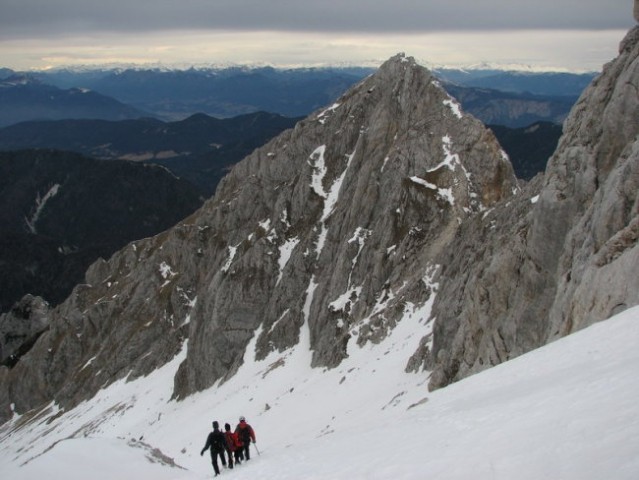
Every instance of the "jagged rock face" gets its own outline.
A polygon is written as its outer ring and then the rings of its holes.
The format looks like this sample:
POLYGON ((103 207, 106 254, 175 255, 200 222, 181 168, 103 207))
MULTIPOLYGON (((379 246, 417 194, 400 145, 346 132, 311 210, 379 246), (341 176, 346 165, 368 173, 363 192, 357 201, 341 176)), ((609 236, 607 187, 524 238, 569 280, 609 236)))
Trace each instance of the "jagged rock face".
POLYGON ((214 378, 233 370, 239 354, 218 365, 213 375, 201 358, 213 358, 213 351, 229 350, 228 343, 244 345, 262 323, 257 352, 261 358, 273 349, 282 350, 298 342, 301 324, 308 323, 314 366, 336 366, 344 357, 351 332, 386 298, 397 296, 401 286, 405 290, 395 302, 395 314, 378 315, 359 331, 358 342, 377 339, 401 317, 404 297, 414 295, 413 303, 422 303, 428 299, 422 280, 433 259, 457 228, 461 219, 511 194, 515 186, 512 170, 491 133, 471 117, 458 118, 455 104, 424 69, 401 57, 386 63, 379 72, 345 95, 337 104, 315 115, 238 165, 220 186, 213 220, 202 219, 201 229, 224 221, 225 227, 209 229, 217 243, 226 247, 218 267, 205 282, 211 292, 197 297, 196 316, 216 320, 197 323, 191 331, 188 358, 179 381, 185 392, 207 387, 214 378))
POLYGON ((619 58, 605 67, 604 72, 588 89, 574 110, 566 129, 566 135, 551 163, 545 191, 540 198, 539 230, 546 228, 558 230, 560 220, 541 222, 545 210, 559 210, 571 219, 557 267, 557 292, 549 316, 551 338, 564 335, 612 315, 639 302, 639 247, 637 243, 639 234, 639 28, 634 28, 621 43, 619 58))
POLYGON ((42 298, 26 295, 7 313, 0 315, 0 364, 12 364, 35 342, 40 334, 48 328, 49 322, 49 305, 42 298))
MULTIPOLYGON (((377 73, 350 90, 336 104, 309 117, 245 159, 221 182, 215 197, 190 218, 164 234, 132 244, 108 260, 95 263, 87 273, 87 284, 77 287, 72 296, 52 314, 51 328, 13 369, 1 371, 0 402, 22 411, 54 398, 62 406, 71 406, 117 378, 144 375, 174 356, 188 339, 187 355, 175 379, 175 396, 182 397, 233 374, 242 362, 247 343, 257 333, 257 357, 262 358, 274 350, 282 351, 303 340, 313 351, 313 366, 335 367, 347 354, 347 344, 379 341, 411 309, 428 302, 433 292, 430 280, 436 268, 435 261, 468 218, 480 214, 518 190, 512 168, 491 132, 476 120, 464 114, 427 71, 401 55, 386 62, 377 73), (33 380, 20 382, 27 375, 33 380)), ((410 367, 417 368, 429 349, 426 341, 410 367)))
POLYGON ((639 76, 639 28, 634 28, 621 44, 619 57, 605 67, 603 72, 584 93, 567 120, 558 149, 549 162, 538 199, 535 203, 524 200, 535 194, 534 187, 509 207, 502 206, 484 217, 468 223, 450 251, 468 250, 477 259, 473 266, 464 256, 448 253, 449 264, 432 312, 437 319, 434 331, 434 354, 437 364, 431 380, 431 387, 438 387, 542 345, 551 340, 608 317, 639 302, 639 248, 636 243, 639 236, 639 100, 637 80, 639 76), (521 219, 514 224, 508 221, 507 216, 521 219), (484 246, 474 240, 475 236, 482 238, 484 246))

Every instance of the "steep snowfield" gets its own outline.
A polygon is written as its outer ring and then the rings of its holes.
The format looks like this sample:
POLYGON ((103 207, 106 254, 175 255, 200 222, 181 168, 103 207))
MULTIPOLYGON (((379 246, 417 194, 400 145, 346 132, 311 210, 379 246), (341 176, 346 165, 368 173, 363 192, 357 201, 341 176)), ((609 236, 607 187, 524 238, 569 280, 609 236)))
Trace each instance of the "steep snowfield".
POLYGON ((213 474, 208 455, 199 456, 212 420, 234 424, 241 414, 255 427, 261 456, 253 449, 253 458, 233 470, 224 470, 220 477, 236 479, 317 479, 564 480, 639 479, 639 349, 639 307, 509 362, 432 393, 426 392, 427 374, 404 374, 407 353, 414 351, 425 328, 420 322, 426 311, 414 312, 409 308, 401 324, 381 345, 350 349, 350 358, 335 370, 310 370, 310 352, 304 338, 296 349, 256 362, 248 357, 239 373, 226 383, 177 403, 169 399, 173 377, 182 356, 143 380, 113 384, 94 399, 63 415, 54 408, 39 417, 18 417, 0 429, 0 470, 4 479, 93 479, 178 480, 210 478, 213 474), (172 466, 169 457, 183 469, 172 466))

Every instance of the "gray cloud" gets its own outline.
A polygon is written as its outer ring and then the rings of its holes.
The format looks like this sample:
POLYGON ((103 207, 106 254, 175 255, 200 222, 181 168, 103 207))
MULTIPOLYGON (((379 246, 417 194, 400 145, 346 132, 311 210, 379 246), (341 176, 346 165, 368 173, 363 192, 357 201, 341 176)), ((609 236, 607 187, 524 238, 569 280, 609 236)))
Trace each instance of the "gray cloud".
POLYGON ((559 29, 624 29, 633 25, 632 0, 454 0, 190 0, 0 0, 0 39, 36 37, 41 38, 80 35, 103 32, 143 32, 169 30, 260 30, 338 32, 421 32, 451 30, 559 29))

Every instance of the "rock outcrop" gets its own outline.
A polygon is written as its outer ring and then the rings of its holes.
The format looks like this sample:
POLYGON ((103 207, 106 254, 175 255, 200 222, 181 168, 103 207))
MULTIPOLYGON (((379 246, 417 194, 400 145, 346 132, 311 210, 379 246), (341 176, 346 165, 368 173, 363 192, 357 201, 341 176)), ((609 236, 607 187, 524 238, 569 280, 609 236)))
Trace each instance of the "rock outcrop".
POLYGON ((21 412, 55 398, 63 408, 72 406, 118 378, 145 375, 182 351, 188 338, 188 350, 175 380, 174 396, 183 397, 232 375, 241 364, 250 338, 258 334, 256 357, 262 358, 273 350, 283 351, 302 341, 312 349, 312 366, 335 367, 347 354, 347 345, 379 341, 408 313, 432 300, 436 261, 469 217, 480 215, 518 190, 513 170, 491 131, 475 119, 462 113, 457 102, 446 93, 428 71, 401 54, 388 62, 331 106, 310 116, 239 163, 221 183, 214 198, 188 219, 164 234, 129 245, 109 260, 95 263, 86 274, 86 284, 77 287, 71 297, 52 313, 50 328, 12 370, 4 371, 0 397, 6 419, 10 402, 21 412))
POLYGON ((35 342, 40 335, 48 328, 49 322, 48 314, 50 309, 48 303, 41 298, 30 295, 26 295, 7 313, 0 315, 0 363, 4 365, 13 365, 35 342))
POLYGON ((431 380, 431 387, 438 387, 532 349, 612 315, 639 302, 639 277, 636 273, 639 265, 639 139, 639 28, 634 28, 621 44, 619 57, 605 67, 603 72, 584 93, 564 125, 564 133, 556 152, 549 162, 540 191, 534 202, 525 199, 537 194, 532 184, 528 194, 508 205, 502 205, 482 218, 467 222, 443 263, 448 265, 432 312, 436 316, 434 354, 438 362, 431 380))

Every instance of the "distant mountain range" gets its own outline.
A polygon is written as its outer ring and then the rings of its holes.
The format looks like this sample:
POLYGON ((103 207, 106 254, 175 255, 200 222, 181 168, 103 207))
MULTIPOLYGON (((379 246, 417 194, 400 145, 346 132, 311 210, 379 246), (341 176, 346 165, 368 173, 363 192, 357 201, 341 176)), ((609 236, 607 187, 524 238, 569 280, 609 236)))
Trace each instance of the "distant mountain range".
POLYGON ((479 119, 486 124, 501 125, 513 128, 524 127, 536 122, 544 121, 562 124, 578 97, 563 97, 535 95, 528 93, 516 93, 480 88, 459 87, 448 83, 445 87, 448 92, 460 102, 464 110, 479 119))
MULTIPOLYGON (((158 69, 62 70, 31 73, 26 77, 7 70, 11 78, 30 78, 14 93, 16 82, 7 81, 6 99, 0 97, 1 125, 27 120, 70 118, 95 118, 118 119, 148 116, 170 121, 181 120, 195 113, 202 113, 220 118, 226 118, 259 111, 267 111, 290 117, 304 116, 330 103, 349 88, 373 72, 370 68, 306 68, 302 69, 248 68, 237 67, 220 69, 163 70, 158 69), (79 109, 71 100, 77 101, 78 93, 88 96, 92 91, 94 96, 108 96, 121 107, 129 105, 128 109, 113 114, 103 107, 79 109), (58 88, 56 96, 63 97, 62 92, 70 97, 69 106, 40 111, 46 103, 36 93, 26 94, 32 89, 38 92, 46 86, 58 88)), ((491 70, 441 70, 436 72, 449 92, 459 99, 464 109, 486 123, 520 127, 539 121, 561 122, 593 74, 498 72, 491 70)))
POLYGON ((55 86, 43 83, 29 76, 21 76, 13 75, 0 82, 0 126, 5 126, 28 120, 53 120, 73 118, 92 118, 110 120, 119 120, 137 118, 147 115, 142 111, 96 92, 80 88, 61 89, 55 86))
POLYGON ((250 68, 237 67, 221 69, 158 70, 141 70, 135 69, 74 72, 70 70, 38 73, 37 79, 64 88, 79 86, 100 92, 167 120, 178 120, 199 112, 222 118, 260 111, 268 111, 291 117, 303 116, 331 102, 355 83, 371 73, 373 69, 363 68, 311 68, 284 70, 269 67, 261 68, 250 68))
POLYGON ((554 97, 577 97, 590 83, 597 74, 596 72, 584 73, 546 72, 505 71, 490 69, 476 69, 466 70, 441 68, 432 72, 447 83, 461 86, 495 90, 514 93, 529 93, 535 95, 554 97))
POLYGON ((258 112, 227 119, 218 119, 202 114, 197 114, 177 122, 163 122, 159 120, 146 118, 135 120, 114 121, 94 120, 67 120, 36 122, 25 122, 0 129, 0 150, 11 150, 31 148, 48 148, 72 151, 103 159, 119 159, 149 162, 166 166, 175 174, 188 180, 199 187, 207 197, 213 193, 218 182, 231 166, 282 131, 295 125, 297 119, 262 112, 258 112))

